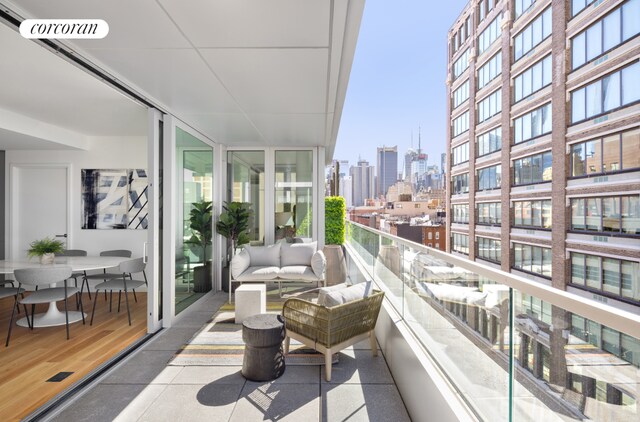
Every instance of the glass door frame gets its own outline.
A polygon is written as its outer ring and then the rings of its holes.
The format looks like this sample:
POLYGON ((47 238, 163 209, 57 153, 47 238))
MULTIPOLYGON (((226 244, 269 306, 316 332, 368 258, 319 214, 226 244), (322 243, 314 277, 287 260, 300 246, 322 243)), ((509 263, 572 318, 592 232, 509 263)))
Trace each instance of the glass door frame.
POLYGON ((159 110, 150 108, 148 112, 148 164, 149 192, 147 241, 144 246, 144 257, 146 264, 146 271, 148 282, 147 307, 147 331, 152 334, 163 327, 162 309, 164 305, 161 300, 162 282, 162 253, 161 234, 161 212, 162 185, 161 172, 163 165, 161 161, 163 146, 164 116, 159 110))
MULTIPOLYGON (((163 140, 164 183, 163 188, 163 247, 161 252, 163 257, 163 266, 162 270, 163 288, 162 306, 163 312, 162 327, 171 327, 176 316, 175 311, 175 262, 176 230, 177 218, 182 215, 182 211, 177 209, 183 205, 178 203, 177 180, 182 180, 182 175, 178 175, 176 166, 177 150, 176 129, 179 128, 201 141, 212 148, 213 172, 212 196, 213 220, 214 227, 221 206, 220 201, 221 194, 218 181, 221 177, 220 146, 196 130, 192 128, 172 115, 165 115, 164 121, 163 140)), ((213 259, 213 283, 212 287, 214 292, 218 290, 220 275, 220 266, 218 260, 213 259)), ((219 256, 218 245, 214 229, 212 239, 212 257, 219 256)))
MULTIPOLYGON (((318 249, 324 248, 325 234, 324 230, 321 230, 320 221, 324 226, 324 201, 320 203, 324 196, 324 172, 320 169, 324 169, 325 147, 304 147, 282 146, 270 147, 248 146, 226 146, 226 150, 224 153, 224 159, 225 171, 223 171, 226 179, 227 152, 242 151, 264 151, 265 157, 265 245, 272 245, 275 241, 275 197, 276 193, 275 178, 275 157, 276 151, 313 151, 312 162, 314 167, 312 170, 312 182, 314 187, 312 196, 313 200, 312 213, 313 211, 312 234, 312 239, 318 242, 318 249)), ((225 198, 227 201, 227 179, 222 186, 225 198)))

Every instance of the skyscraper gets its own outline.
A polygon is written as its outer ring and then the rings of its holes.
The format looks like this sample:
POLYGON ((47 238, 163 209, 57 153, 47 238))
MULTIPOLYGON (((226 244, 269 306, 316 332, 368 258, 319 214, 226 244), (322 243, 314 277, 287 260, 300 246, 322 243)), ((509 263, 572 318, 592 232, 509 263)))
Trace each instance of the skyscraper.
MULTIPOLYGON (((449 32, 448 127, 447 151, 450 170, 447 175, 448 250, 545 284, 636 313, 640 311, 640 108, 640 50, 636 46, 640 29, 640 0, 612 1, 514 1, 474 0, 466 7, 449 32)), ((555 314, 551 322, 551 305, 525 297, 521 306, 538 309, 530 314, 532 321, 550 324, 637 365, 639 361, 624 351, 620 333, 588 321, 584 316, 555 314)), ((522 334, 521 343, 537 351, 538 357, 552 355, 534 375, 541 379, 545 370, 555 384, 562 384, 563 369, 554 368, 554 353, 562 355, 561 341, 550 342, 534 333, 522 334)))
POLYGON ((396 183, 398 174, 398 157, 397 146, 391 147, 383 147, 377 147, 377 163, 378 167, 377 172, 377 187, 376 192, 377 196, 381 196, 386 195, 387 189, 392 185, 396 183))
POLYGON ((375 197, 374 185, 375 180, 374 167, 370 166, 367 160, 359 160, 357 166, 353 166, 349 169, 353 184, 352 199, 353 197, 353 206, 361 206, 365 205, 365 200, 375 197))
POLYGON ((412 171, 411 168, 412 162, 418 157, 418 153, 414 148, 409 148, 405 154, 404 159, 404 182, 411 182, 412 171))

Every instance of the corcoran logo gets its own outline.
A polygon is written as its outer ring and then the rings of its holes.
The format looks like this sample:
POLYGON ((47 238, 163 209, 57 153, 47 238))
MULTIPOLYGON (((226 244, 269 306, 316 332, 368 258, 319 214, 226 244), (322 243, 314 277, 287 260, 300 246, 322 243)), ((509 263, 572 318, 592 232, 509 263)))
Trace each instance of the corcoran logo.
POLYGON ((98 19, 26 19, 20 25, 20 33, 24 38, 35 39, 100 39, 105 37, 109 31, 109 25, 104 20, 98 19))

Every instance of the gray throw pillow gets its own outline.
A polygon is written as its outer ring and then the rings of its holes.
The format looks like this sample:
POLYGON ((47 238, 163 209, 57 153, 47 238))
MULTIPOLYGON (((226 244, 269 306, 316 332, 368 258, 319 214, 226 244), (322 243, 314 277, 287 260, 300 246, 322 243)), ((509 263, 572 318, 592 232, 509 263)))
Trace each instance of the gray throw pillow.
POLYGON ((317 243, 316 241, 308 243, 296 243, 290 244, 286 243, 282 244, 281 253, 281 267, 299 265, 310 266, 312 257, 317 249, 317 243))
POLYGON ((328 293, 336 291, 347 288, 349 285, 346 283, 342 283, 332 286, 324 287, 319 289, 318 299, 317 300, 317 304, 322 306, 326 306, 326 297, 328 293))
POLYGON ((266 246, 250 246, 246 248, 248 251, 251 258, 251 266, 271 266, 280 267, 280 253, 281 243, 275 243, 277 244, 266 246))
POLYGON ((324 306, 330 307, 343 304, 368 297, 372 292, 372 287, 371 282, 362 282, 346 288, 329 292, 326 294, 324 306))

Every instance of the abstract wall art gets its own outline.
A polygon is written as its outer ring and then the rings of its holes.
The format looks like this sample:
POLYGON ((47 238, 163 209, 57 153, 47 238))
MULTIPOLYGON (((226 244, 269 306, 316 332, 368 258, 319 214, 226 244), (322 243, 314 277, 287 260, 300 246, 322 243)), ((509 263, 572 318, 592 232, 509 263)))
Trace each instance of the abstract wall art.
POLYGON ((82 169, 81 186, 82 207, 81 212, 82 229, 147 229, 147 206, 148 198, 147 193, 148 189, 147 174, 145 169, 82 169))

